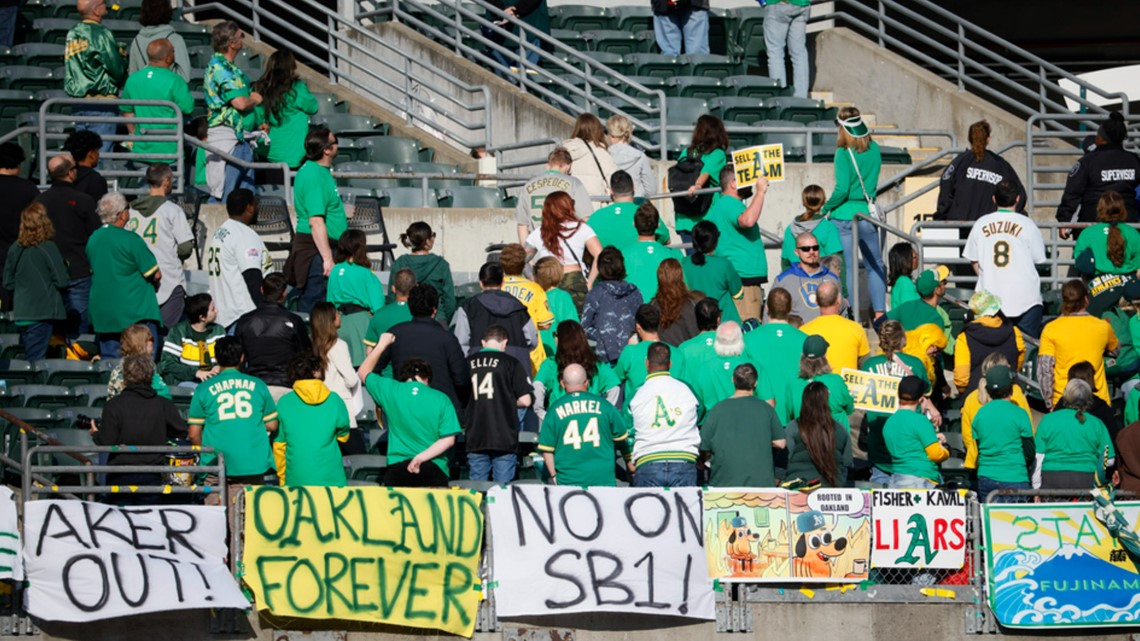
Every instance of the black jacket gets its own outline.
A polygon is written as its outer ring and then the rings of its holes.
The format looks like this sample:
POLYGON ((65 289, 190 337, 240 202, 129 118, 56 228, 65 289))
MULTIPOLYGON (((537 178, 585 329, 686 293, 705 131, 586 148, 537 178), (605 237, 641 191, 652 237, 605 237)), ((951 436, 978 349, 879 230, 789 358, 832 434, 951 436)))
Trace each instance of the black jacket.
POLYGON ((998 209, 993 202, 993 193, 996 186, 1005 179, 1015 184, 1020 199, 1016 210, 1025 214, 1026 193, 1023 185, 1012 166, 1001 157, 987 150, 981 161, 977 160, 972 151, 968 151, 958 156, 946 169, 942 175, 935 220, 973 221, 998 209))
POLYGON ((410 359, 417 358, 427 361, 432 369, 431 387, 448 395, 458 413, 466 401, 469 391, 470 370, 464 352, 455 336, 432 318, 414 317, 411 321, 398 324, 389 329, 396 339, 394 343, 381 357, 374 372, 379 373, 389 364, 393 365, 394 373, 398 375, 401 366, 410 359))
POLYGON ((238 319, 233 335, 241 341, 245 360, 241 369, 244 373, 260 378, 268 385, 287 387, 291 384, 286 371, 286 366, 295 353, 310 349, 311 345, 304 321, 297 315, 285 309, 276 303, 263 301, 257 308, 238 319))
MULTIPOLYGON (((469 332, 468 345, 461 345, 469 356, 481 350, 481 340, 488 328, 493 325, 499 325, 507 329, 508 337, 507 353, 515 357, 524 367, 524 371, 531 376, 530 348, 524 329, 531 320, 528 310, 519 300, 509 293, 494 289, 484 291, 470 299, 461 306, 460 311, 465 318, 469 332)), ((457 313, 456 322, 460 322, 460 317, 457 313)))
POLYGON ((55 241, 68 267, 69 277, 73 279, 91 276, 92 272, 86 252, 86 245, 91 235, 100 225, 100 221, 96 213, 95 202, 87 195, 77 190, 69 183, 56 182, 47 190, 41 194, 37 200, 44 205, 55 229, 55 241))
POLYGON ((86 166, 76 166, 77 172, 76 178, 73 184, 75 188, 91 197, 93 201, 97 204, 99 199, 108 193, 108 183, 106 179, 94 169, 86 166))
POLYGON ((990 354, 997 352, 1005 356, 1008 363, 1015 366, 1018 361, 1018 352, 1014 324, 1003 318, 1002 324, 996 327, 990 327, 979 322, 971 322, 966 324, 962 330, 965 335, 969 352, 970 366, 970 380, 962 394, 968 394, 976 389, 982 377, 981 370, 982 363, 990 354))
MULTIPOLYGON (((104 409, 100 427, 93 437, 96 445, 164 446, 171 438, 186 438, 187 426, 173 403, 168 399, 159 396, 149 384, 126 387, 122 393, 108 401, 104 409)), ((108 465, 159 465, 165 463, 165 454, 126 454, 112 453, 108 460, 108 465)))
POLYGON ((1070 222, 1079 207, 1078 222, 1096 222, 1096 206, 1102 194, 1110 190, 1119 192, 1129 212, 1129 222, 1137 221, 1136 189, 1140 181, 1140 157, 1118 145, 1098 145, 1094 150, 1084 155, 1073 167, 1069 174, 1056 216, 1058 222, 1070 222))

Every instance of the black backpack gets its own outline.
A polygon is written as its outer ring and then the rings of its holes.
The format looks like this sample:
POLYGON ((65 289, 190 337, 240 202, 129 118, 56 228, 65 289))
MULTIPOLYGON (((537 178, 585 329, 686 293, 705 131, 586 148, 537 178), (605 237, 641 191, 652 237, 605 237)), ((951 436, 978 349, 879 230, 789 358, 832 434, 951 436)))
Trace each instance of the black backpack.
MULTIPOLYGON (((693 154, 691 149, 687 149, 682 157, 678 162, 668 169, 667 180, 667 187, 670 192, 685 192, 695 184, 702 171, 703 165, 701 157, 693 154)), ((704 214, 711 204, 712 194, 699 194, 692 197, 685 195, 673 197, 674 208, 676 213, 693 216, 699 216, 704 214)))

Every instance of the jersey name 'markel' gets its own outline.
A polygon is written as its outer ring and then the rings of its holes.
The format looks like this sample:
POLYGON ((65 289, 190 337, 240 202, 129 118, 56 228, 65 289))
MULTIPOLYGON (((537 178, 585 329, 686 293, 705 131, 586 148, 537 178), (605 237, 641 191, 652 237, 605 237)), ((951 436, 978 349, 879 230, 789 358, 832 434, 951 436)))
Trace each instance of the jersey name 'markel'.
POLYGON ((1022 230, 1022 226, 1016 223, 1009 221, 998 221, 984 225, 981 229, 986 237, 990 237, 991 235, 1004 234, 1012 235, 1016 237, 1019 236, 1022 230))
POLYGON ((1135 169, 1109 169, 1101 171, 1101 180, 1105 182, 1128 181, 1132 181, 1136 179, 1136 174, 1135 169))
POLYGON ((600 401, 594 400, 572 400, 557 407, 556 412, 560 419, 566 419, 569 415, 586 413, 593 414, 601 414, 602 410, 600 401))
POLYGON ((990 184, 997 185, 1003 180, 1003 176, 1001 174, 976 167, 968 167, 966 175, 967 179, 983 181, 990 184))
POLYGON ((238 378, 231 378, 212 384, 209 388, 210 394, 215 395, 236 388, 244 389, 253 392, 256 388, 257 380, 238 378))

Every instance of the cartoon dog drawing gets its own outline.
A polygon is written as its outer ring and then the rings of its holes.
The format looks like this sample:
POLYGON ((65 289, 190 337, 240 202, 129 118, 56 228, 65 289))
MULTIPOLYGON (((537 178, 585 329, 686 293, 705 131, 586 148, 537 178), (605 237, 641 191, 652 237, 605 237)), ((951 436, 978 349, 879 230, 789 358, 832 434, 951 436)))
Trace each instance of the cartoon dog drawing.
POLYGON ((800 535, 795 544, 793 564, 793 576, 822 578, 831 577, 834 559, 844 554, 847 548, 848 540, 844 537, 834 538, 832 532, 834 526, 827 523, 823 514, 817 511, 808 511, 798 516, 796 522, 800 535))
POLYGON ((758 541, 760 537, 758 533, 753 533, 747 526, 747 520, 738 514, 730 522, 722 521, 721 526, 721 539, 727 539, 725 551, 731 573, 749 573, 754 571, 756 555, 752 553, 752 541, 758 541))

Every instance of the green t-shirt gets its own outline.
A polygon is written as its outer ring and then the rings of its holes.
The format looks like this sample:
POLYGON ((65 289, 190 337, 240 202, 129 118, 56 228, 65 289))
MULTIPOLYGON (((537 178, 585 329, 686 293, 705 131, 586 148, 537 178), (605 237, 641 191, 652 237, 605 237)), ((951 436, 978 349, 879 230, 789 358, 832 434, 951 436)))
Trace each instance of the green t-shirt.
POLYGON ((674 377, 682 379, 691 386, 692 380, 700 376, 706 362, 716 357, 715 346, 716 331, 709 330, 701 333, 685 341, 678 346, 675 351, 681 353, 685 368, 675 369, 680 374, 674 377))
POLYGON ((763 363, 764 368, 777 399, 776 411, 782 423, 786 424, 792 417, 786 400, 788 387, 798 379, 800 358, 807 335, 798 329, 785 323, 770 323, 755 328, 744 334, 746 352, 752 357, 753 361, 763 363))
POLYGON ((892 473, 913 476, 940 483, 941 477, 937 464, 928 458, 925 448, 939 442, 933 425, 925 415, 912 409, 899 409, 887 420, 883 428, 883 436, 886 447, 891 457, 892 473))
POLYGON ((627 281, 638 287, 644 301, 649 301, 655 296, 658 284, 657 273, 659 264, 669 258, 681 260, 682 254, 674 249, 666 247, 654 241, 639 241, 621 248, 627 273, 627 281))
POLYGON ((1038 455, 1045 455, 1040 467, 1044 471, 1064 471, 1097 473, 1104 469, 1105 458, 1115 458, 1115 452, 1106 427, 1098 418, 1086 412, 1083 423, 1077 420, 1075 409, 1060 409, 1045 415, 1039 423, 1035 438, 1035 448, 1038 455))
POLYGON ((347 228, 347 221, 343 203, 338 192, 336 182, 329 168, 312 161, 306 161, 295 175, 293 188, 294 202, 297 218, 296 233, 312 234, 310 219, 314 217, 323 217, 327 229, 328 237, 337 241, 347 228))
POLYGON ((990 401, 980 408, 972 422, 972 432, 978 448, 977 471, 978 475, 994 481, 1009 483, 1026 482, 1030 481, 1022 446, 1022 438, 1033 438, 1033 428, 1029 416, 1024 409, 1006 399, 990 401))
POLYGON ((282 397, 278 403, 278 417, 279 425, 276 442, 285 444, 285 485, 345 487, 347 481, 338 439, 349 435, 350 423, 347 407, 339 395, 332 393, 319 381, 298 381, 293 390, 282 397), (307 403, 296 391, 298 386, 304 386, 308 400, 320 402, 307 403))
POLYGON ((920 299, 917 299, 906 303, 897 308, 892 308, 886 315, 891 320, 896 320, 902 324, 904 331, 912 331, 925 324, 932 324, 940 328, 944 327, 943 320, 937 309, 933 306, 920 299))
MULTIPOLYGON (((842 254, 842 245, 837 227, 829 220, 818 216, 815 227, 811 230, 820 245, 820 257, 842 254)), ((795 252, 796 241, 793 226, 789 224, 785 229, 784 235, 781 247, 781 259, 790 264, 800 262, 795 252)))
POLYGON ((697 369, 686 361, 686 368, 689 373, 687 382, 703 407, 710 407, 733 395, 735 388, 732 379, 735 368, 744 363, 752 363, 760 374, 754 396, 764 401, 775 400, 775 395, 765 368, 751 360, 746 353, 739 356, 726 357, 718 356, 705 360, 696 374, 697 369))
POLYGON ((354 304, 365 308, 372 313, 378 312, 384 305, 384 297, 383 288, 377 276, 368 268, 346 261, 335 264, 330 271, 327 286, 327 301, 339 307, 345 304, 354 304))
POLYGON ((1107 243, 1110 226, 1108 223, 1099 223, 1091 226, 1081 232, 1074 248, 1074 257, 1078 257, 1087 250, 1091 250, 1093 256, 1096 275, 1107 274, 1135 274, 1140 267, 1140 231, 1127 224, 1121 224, 1117 226, 1121 233, 1125 244, 1123 260, 1120 266, 1115 265, 1108 257, 1107 243))
POLYGON ((621 415, 604 397, 588 392, 576 392, 564 395, 556 402, 550 405, 540 428, 538 450, 553 453, 558 484, 569 486, 615 486, 616 482, 614 466, 616 445, 628 454, 626 443, 628 432, 621 415))
POLYGON ((132 324, 145 320, 162 322, 154 286, 148 280, 158 269, 157 261, 144 240, 133 232, 111 225, 103 225, 92 234, 86 245, 86 252, 93 271, 89 307, 89 314, 94 332, 118 334, 132 324))
POLYGON ((895 282, 891 290, 891 297, 890 301, 892 310, 899 308, 909 302, 920 300, 914 282, 910 276, 900 276, 895 282))
MULTIPOLYGON (((187 421, 190 425, 203 425, 202 446, 215 448, 224 455, 227 474, 237 476, 259 475, 275 468, 265 424, 277 420, 277 409, 266 384, 259 379, 242 373, 235 368, 227 368, 196 387, 192 398, 187 421)), ((203 454, 201 465, 211 465, 215 459, 214 455, 203 454)))
MULTIPOLYGON (((389 440, 387 458, 389 465, 396 465, 410 460, 443 437, 460 434, 461 430, 455 407, 447 395, 417 381, 399 382, 370 373, 365 382, 366 389, 387 417, 388 436, 389 440)), ((431 460, 445 474, 449 474, 446 454, 431 460)))
MULTIPOLYGON (((603 248, 609 246, 621 249, 638 242, 638 234, 634 224, 634 215, 639 206, 634 202, 615 202, 594 212, 588 219, 588 224, 593 230, 603 248)), ((663 220, 659 219, 659 223, 655 235, 655 240, 663 245, 667 245, 670 239, 669 233, 663 220)))
MULTIPOLYGON (((162 106, 122 105, 119 110, 128 114, 132 113, 138 118, 169 118, 189 116, 194 111, 194 99, 187 83, 182 77, 166 68, 148 66, 128 76, 121 95, 122 100, 162 100, 174 102, 182 113, 177 115, 172 108, 162 106)), ((135 140, 132 145, 132 152, 145 161, 160 161, 173 165, 177 162, 176 158, 159 158, 147 157, 155 154, 175 155, 180 153, 181 143, 177 141, 155 142, 144 140, 135 140)), ((172 136, 176 130, 176 124, 151 123, 136 125, 135 133, 139 135, 150 134, 172 136)))
POLYGON ((363 343, 370 348, 377 344, 381 335, 397 324, 410 321, 412 318, 406 301, 396 301, 385 305, 374 314, 369 323, 363 343))
POLYGON ((741 278, 765 278, 769 275, 764 243, 758 224, 746 229, 739 228, 737 224, 738 217, 746 210, 746 206, 739 198, 724 195, 709 208, 706 219, 715 224, 720 233, 717 251, 719 255, 731 263, 741 278))
MULTIPOLYGON (((727 151, 717 148, 701 156, 702 167, 701 172, 708 175, 709 179, 704 188, 720 187, 719 178, 722 170, 728 162, 727 151)), ((694 216, 683 214, 676 214, 675 225, 678 232, 690 232, 697 222, 701 220, 701 216, 694 216)), ((713 196, 710 212, 723 195, 716 192, 713 196)), ((685 149, 680 158, 686 158, 689 150, 685 149)))
POLYGON ((776 482, 773 459, 772 441, 786 438, 784 429, 775 412, 767 403, 754 397, 727 398, 716 404, 706 415, 701 430, 700 450, 712 453, 709 485, 713 487, 774 487, 776 482))
MULTIPOLYGON (((542 383, 545 389, 545 404, 548 409, 565 394, 558 376, 557 362, 552 357, 543 361, 543 362, 534 378, 534 383, 542 383)), ((588 391, 604 398, 607 392, 621 384, 619 380, 609 365, 599 362, 597 366, 597 374, 591 378, 590 377, 588 391)))
POLYGON ((259 120, 269 125, 270 144, 268 150, 267 161, 277 163, 283 162, 292 167, 298 167, 305 159, 304 142, 308 132, 310 115, 318 113, 318 103, 304 81, 297 80, 283 98, 277 117, 266 114, 263 105, 257 106, 259 120))
POLYGON ((687 256, 681 261, 685 280, 689 289, 703 292, 707 296, 718 300, 723 322, 733 321, 740 324, 741 320, 734 301, 743 298, 743 287, 740 277, 730 262, 724 258, 712 255, 706 255, 704 265, 693 264, 692 256, 687 256))
POLYGON ((850 432, 850 424, 849 417, 854 411, 854 402, 843 379, 839 374, 827 373, 810 379, 798 378, 789 384, 788 389, 787 404, 790 411, 790 418, 799 419, 801 409, 803 392, 809 383, 817 381, 824 384, 829 393, 829 407, 833 419, 850 432))
MULTIPOLYGON (((614 368, 614 373, 624 384, 624 407, 628 408, 630 401, 644 383, 648 375, 646 364, 647 353, 652 341, 642 341, 624 347, 614 368)), ((674 377, 679 378, 678 374, 684 371, 685 363, 683 354, 676 348, 665 344, 670 350, 671 357, 670 372, 674 377)))
MULTIPOLYGON (((925 393, 929 393, 930 387, 924 364, 917 357, 899 352, 895 352, 896 359, 889 359, 883 354, 870 357, 865 361, 860 369, 871 373, 899 378, 912 375, 921 379, 925 386, 925 393)), ((868 461, 886 472, 891 472, 891 458, 883 439, 883 426, 893 414, 866 411, 862 429, 867 430, 867 447, 868 461)))
POLYGON ((548 357, 553 357, 556 352, 556 343, 554 335, 559 324, 564 321, 569 320, 580 322, 580 317, 577 309, 570 294, 560 288, 554 287, 546 292, 549 306, 554 318, 549 328, 539 332, 542 339, 542 343, 548 357))

